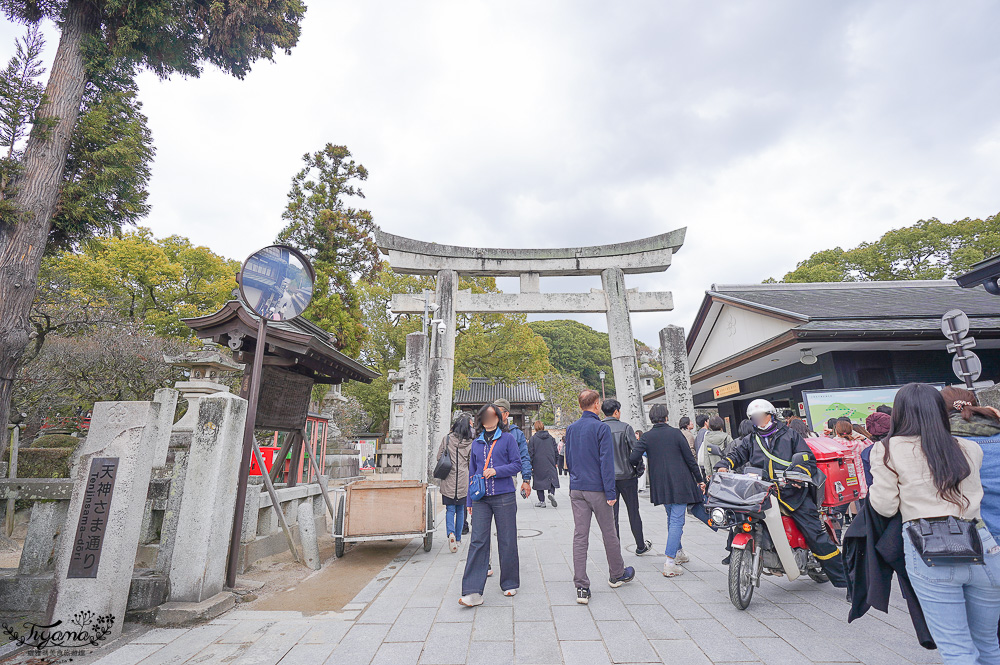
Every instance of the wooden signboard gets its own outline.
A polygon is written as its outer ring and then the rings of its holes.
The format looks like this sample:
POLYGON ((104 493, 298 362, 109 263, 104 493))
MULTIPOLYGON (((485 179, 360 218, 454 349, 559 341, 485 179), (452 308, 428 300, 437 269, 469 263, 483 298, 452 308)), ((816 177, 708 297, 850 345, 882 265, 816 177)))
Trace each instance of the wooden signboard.
POLYGON ((274 366, 264 366, 262 370, 261 385, 255 427, 259 429, 292 430, 305 428, 313 384, 312 379, 292 371, 274 366))
POLYGON ((344 535, 348 537, 361 537, 371 535, 398 534, 410 534, 426 531, 426 482, 402 480, 400 481, 358 481, 347 486, 346 504, 348 509, 345 513, 344 535))

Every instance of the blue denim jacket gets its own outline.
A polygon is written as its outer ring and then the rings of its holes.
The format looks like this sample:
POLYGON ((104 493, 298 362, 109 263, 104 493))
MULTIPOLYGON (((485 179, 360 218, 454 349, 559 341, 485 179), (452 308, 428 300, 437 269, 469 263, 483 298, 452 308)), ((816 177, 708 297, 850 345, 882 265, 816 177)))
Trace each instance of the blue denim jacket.
POLYGON ((981 504, 981 515, 995 539, 1000 540, 1000 434, 989 437, 961 437, 979 444, 984 453, 980 474, 984 494, 981 504))

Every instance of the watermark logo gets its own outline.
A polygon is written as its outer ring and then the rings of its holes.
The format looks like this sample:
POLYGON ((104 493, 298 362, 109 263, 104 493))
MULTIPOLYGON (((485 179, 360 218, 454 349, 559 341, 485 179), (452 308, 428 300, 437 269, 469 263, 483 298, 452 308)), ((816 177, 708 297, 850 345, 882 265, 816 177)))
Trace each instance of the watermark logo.
POLYGON ((80 611, 75 614, 67 625, 61 619, 52 624, 45 625, 32 622, 25 622, 21 631, 6 623, 0 624, 3 631, 11 642, 31 647, 37 650, 48 649, 76 649, 84 647, 95 647, 105 640, 111 631, 115 621, 114 614, 98 615, 91 611, 80 611))

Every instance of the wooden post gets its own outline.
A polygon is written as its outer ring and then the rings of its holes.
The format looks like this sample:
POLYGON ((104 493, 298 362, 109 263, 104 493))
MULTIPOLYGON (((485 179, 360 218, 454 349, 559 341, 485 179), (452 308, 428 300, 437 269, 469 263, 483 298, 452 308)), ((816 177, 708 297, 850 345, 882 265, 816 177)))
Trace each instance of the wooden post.
MULTIPOLYGON (((277 495, 269 475, 263 474, 264 483, 279 521, 294 559, 297 563, 301 563, 289 528, 282 510, 281 510, 277 495)), ((252 440, 253 453, 259 466, 263 468, 263 459, 257 441, 252 440)))
POLYGON ((299 460, 302 455, 303 442, 304 438, 300 431, 296 430, 297 434, 294 439, 291 446, 291 456, 289 464, 288 477, 286 483, 286 487, 293 487, 298 483, 299 460))
POLYGON ((334 509, 328 494, 328 487, 325 476, 321 473, 317 463, 315 460, 314 455, 309 456, 313 469, 317 476, 317 481, 320 486, 323 493, 323 497, 332 518, 335 522, 336 518, 334 509))
MULTIPOLYGON (((20 428, 18 424, 8 425, 11 430, 10 439, 10 455, 9 472, 8 476, 11 480, 17 478, 17 473, 19 442, 19 436, 20 428)), ((5 536, 11 537, 14 528, 15 506, 15 498, 7 498, 5 518, 5 536)))
POLYGON ((290 432, 285 437, 277 454, 273 459, 272 468, 269 473, 272 483, 277 482, 278 476, 282 473, 284 465, 294 433, 290 432))

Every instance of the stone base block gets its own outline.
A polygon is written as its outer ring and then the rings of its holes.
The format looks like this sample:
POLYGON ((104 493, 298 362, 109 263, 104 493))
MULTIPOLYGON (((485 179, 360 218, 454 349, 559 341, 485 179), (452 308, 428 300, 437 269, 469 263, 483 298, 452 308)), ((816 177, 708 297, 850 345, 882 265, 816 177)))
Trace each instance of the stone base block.
POLYGON ((179 602, 169 602, 162 605, 157 610, 155 622, 157 626, 183 626, 210 620, 233 608, 236 602, 236 596, 231 592, 222 592, 203 601, 195 603, 179 602))
MULTIPOLYGON (((13 612, 45 612, 53 581, 52 574, 37 576, 17 575, 14 569, 6 569, 0 572, 0 611, 13 612)), ((127 610, 130 614, 154 608, 166 599, 168 583, 165 577, 156 575, 149 571, 136 570, 132 579, 127 604, 127 610)))

